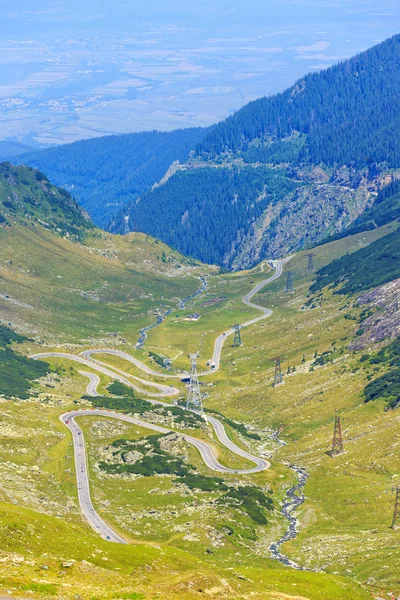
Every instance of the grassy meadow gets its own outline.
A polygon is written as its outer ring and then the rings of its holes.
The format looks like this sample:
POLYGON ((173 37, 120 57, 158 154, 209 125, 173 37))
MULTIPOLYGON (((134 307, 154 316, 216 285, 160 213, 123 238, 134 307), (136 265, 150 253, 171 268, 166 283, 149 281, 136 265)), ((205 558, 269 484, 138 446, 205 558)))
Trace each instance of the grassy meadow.
MULTIPOLYGON (((372 597, 366 582, 400 590, 398 532, 389 529, 394 501, 392 490, 400 474, 398 412, 384 412, 384 401, 363 403, 363 390, 374 368, 347 349, 354 336, 360 311, 353 299, 326 291, 311 298, 308 291, 315 274, 307 272, 307 251, 294 256, 284 269, 293 271, 294 294, 285 294, 285 276, 262 290, 253 301, 274 309, 273 316, 242 331, 243 346, 232 348, 231 338, 225 344, 219 373, 204 378, 205 406, 246 425, 261 439, 249 439, 228 425, 229 437, 252 452, 270 457, 272 469, 251 476, 224 475, 226 486, 251 485, 270 492, 276 510, 266 512, 268 524, 256 524, 241 506, 224 499, 223 493, 192 490, 169 475, 107 475, 98 465, 117 439, 142 440, 152 433, 147 429, 102 418, 82 417, 79 422, 87 440, 93 501, 100 514, 130 542, 126 546, 102 541, 82 518, 77 501, 71 436, 58 418, 66 410, 91 404, 84 396, 87 381, 67 359, 48 360, 53 370, 40 380, 30 400, 1 400, 0 447, 0 592, 16 597, 95 600, 215 597, 228 599, 281 600, 362 600, 372 597), (297 538, 283 546, 282 551, 308 570, 288 569, 270 557, 269 544, 282 536, 288 524, 279 512, 280 504, 296 478, 289 464, 304 467, 310 475, 305 488, 306 501, 298 511, 299 531, 297 538), (342 416, 345 453, 333 459, 329 455, 335 411, 342 416), (274 357, 281 356, 285 383, 273 389, 274 357), (318 364, 319 355, 330 352, 327 364, 318 364), (278 429, 285 446, 270 437, 278 429)), ((27 354, 44 348, 78 352, 91 347, 113 346, 125 350, 152 366, 149 351, 172 358, 174 373, 188 368, 187 352, 200 351, 200 369, 211 356, 215 337, 230 326, 259 314, 242 304, 241 297, 269 274, 265 264, 243 273, 217 274, 215 269, 184 259, 158 242, 134 233, 129 239, 94 233, 87 246, 77 245, 41 229, 16 226, 0 232, 0 309, 3 322, 31 338, 16 348, 27 354), (154 309, 174 306, 172 314, 160 325, 150 331, 143 350, 133 349, 140 328, 155 320, 154 309), (199 288, 199 275, 208 275, 208 289, 179 310, 179 300, 199 288), (202 315, 197 322, 183 321, 193 311, 202 315)), ((313 249, 316 268, 387 233, 387 227, 313 249)), ((222 447, 210 429, 187 429, 188 433, 211 441, 221 462, 236 469, 247 465, 222 447)), ((216 476, 203 465, 195 448, 182 447, 184 459, 206 478, 216 476)), ((131 374, 148 379, 136 367, 117 357, 101 354, 100 359, 131 374)), ((110 379, 101 375, 101 390, 104 394, 110 379)), ((164 381, 179 385, 183 399, 186 387, 172 378, 164 381)))

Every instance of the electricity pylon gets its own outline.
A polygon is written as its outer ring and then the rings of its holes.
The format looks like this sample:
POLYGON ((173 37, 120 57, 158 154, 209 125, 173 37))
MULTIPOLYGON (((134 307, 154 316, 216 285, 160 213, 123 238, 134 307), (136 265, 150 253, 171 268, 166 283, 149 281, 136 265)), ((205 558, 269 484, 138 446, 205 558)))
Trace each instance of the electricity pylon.
POLYGON ((186 406, 186 409, 199 413, 203 413, 202 399, 202 395, 200 389, 197 371, 197 363, 198 353, 194 354, 190 354, 189 357, 191 360, 191 367, 190 376, 186 406))
POLYGON ((130 232, 129 225, 129 215, 125 215, 124 218, 124 234, 128 234, 130 232))
POLYGON ((316 256, 312 253, 310 253, 306 256, 308 256, 308 272, 314 272, 314 270, 313 257, 316 256))
POLYGON ((395 497, 395 503, 391 528, 394 529, 398 529, 400 526, 400 522, 399 524, 400 518, 400 486, 396 486, 393 490, 396 494, 395 497))
POLYGON ((236 347, 241 346, 241 340, 240 325, 238 324, 236 324, 232 327, 234 327, 234 336, 233 347, 236 347))
POLYGON ((282 358, 278 357, 275 360, 275 367, 274 380, 273 387, 275 387, 283 382, 283 377, 281 367, 281 359, 282 358))
POLYGON ((288 270, 287 275, 286 288, 286 292, 284 293, 291 293, 294 291, 293 286, 293 272, 288 270))
POLYGON ((343 443, 341 429, 341 417, 337 415, 335 417, 334 433, 333 437, 332 446, 331 457, 333 457, 343 453, 344 451, 343 447, 343 443))

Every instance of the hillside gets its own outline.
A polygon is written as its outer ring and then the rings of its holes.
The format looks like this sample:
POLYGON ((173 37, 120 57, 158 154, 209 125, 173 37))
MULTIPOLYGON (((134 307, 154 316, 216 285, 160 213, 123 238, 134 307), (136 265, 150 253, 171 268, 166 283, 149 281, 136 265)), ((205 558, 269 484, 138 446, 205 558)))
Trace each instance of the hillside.
MULTIPOLYGON (((243 297, 273 274, 266 261, 249 270, 230 273, 188 258, 146 234, 113 235, 94 228, 67 192, 55 188, 40 171, 3 164, 0 168, 0 387, 0 476, 0 596, 77 600, 149 600, 154 597, 189 600, 202 596, 221 600, 367 600, 375 588, 400 595, 399 548, 397 532, 391 529, 394 501, 392 489, 399 481, 400 465, 398 449, 400 294, 398 259, 400 241, 398 221, 387 222, 313 248, 315 273, 308 270, 307 251, 296 253, 284 267, 283 275, 261 288, 252 301, 273 310, 272 314, 241 329, 240 346, 225 334, 220 368, 199 377, 205 413, 219 419, 232 443, 272 464, 265 470, 248 473, 249 459, 231 452, 200 415, 182 410, 189 390, 181 378, 190 366, 188 354, 199 351, 198 370, 207 371, 216 338, 235 324, 259 318, 261 310, 243 302, 243 297), (86 445, 90 492, 96 512, 127 544, 102 539, 84 518, 78 502, 72 437, 60 415, 80 409, 89 411, 76 419, 86 445), (227 471, 214 472, 182 435, 208 443, 227 471), (331 457, 334 415, 342 417, 344 453, 331 457), (148 397, 161 382, 178 405, 154 406, 148 397), (90 412, 95 406, 143 421, 120 421, 90 412), (281 357, 283 383, 274 386, 274 357, 281 357), (136 347, 141 329, 157 324, 148 330, 143 347, 136 347), (142 422, 168 428, 167 433, 150 431, 142 422), (286 292, 287 272, 291 271, 294 293, 286 292), (140 387, 141 393, 116 380, 122 375, 129 383, 140 387), (97 348, 83 366, 81 352, 97 348), (27 357, 48 352, 45 363, 27 357), (87 384, 97 375, 96 396, 87 384)), ((293 182, 282 169, 258 168, 257 191, 262 212, 267 181, 272 206, 292 190, 293 182)), ((218 171, 219 188, 199 169, 204 192, 219 194, 240 185, 243 196, 252 184, 252 170, 239 173, 234 168, 218 171)), ((396 184, 380 194, 377 205, 396 205, 396 184)), ((226 236, 231 213, 237 219, 235 200, 230 213, 214 212, 226 236)), ((208 232, 211 258, 219 239, 208 232)), ((194 175, 182 170, 175 182, 194 175)), ((200 235, 192 223, 192 237, 200 235)), ((248 198, 247 211, 255 210, 248 198)))
POLYGON ((171 250, 165 245, 142 234, 132 234, 128 236, 112 236, 96 229, 68 193, 53 186, 41 172, 25 167, 15 167, 3 162, 0 166, 0 299, 1 321, 6 324, 10 322, 18 331, 37 338, 54 342, 89 338, 100 331, 107 340, 107 334, 116 333, 121 337, 132 335, 132 342, 136 341, 141 324, 147 324, 152 312, 168 305, 173 306, 200 287, 198 277, 216 269, 206 267, 171 250), (131 326, 129 314, 133 309, 138 326, 129 333, 131 326))
MULTIPOLYGON (((191 597, 193 581, 213 597, 247 597, 279 599, 288 598, 288 575, 303 597, 318 600, 319 588, 329 589, 334 600, 362 600, 366 596, 357 583, 328 574, 315 574, 311 581, 301 573, 292 573, 253 547, 250 562, 248 545, 261 537, 262 532, 286 526, 275 507, 276 498, 285 492, 282 483, 292 481, 287 467, 237 481, 237 475, 217 478, 201 462, 196 452, 177 456, 173 440, 154 439, 145 428, 119 425, 115 428, 104 418, 79 420, 88 441, 94 502, 104 502, 111 524, 124 531, 130 543, 124 546, 101 540, 82 518, 77 502, 71 438, 58 417, 68 409, 96 405, 139 414, 149 420, 153 406, 133 394, 127 396, 108 376, 101 375, 100 384, 103 396, 93 399, 85 395, 87 377, 67 359, 49 358, 50 365, 26 357, 45 350, 78 353, 89 347, 123 348, 151 364, 162 356, 171 357, 175 370, 188 368, 187 350, 202 344, 202 362, 214 337, 213 328, 228 327, 232 320, 247 320, 254 312, 240 301, 251 282, 264 280, 266 266, 252 273, 219 276, 217 270, 192 261, 145 235, 111 236, 89 226, 72 199, 49 184, 39 171, 2 165, 0 198, 6 220, 0 225, 0 319, 9 326, 0 326, 0 358, 2 418, 0 521, 2 560, 0 566, 0 592, 14 591, 33 598, 116 597, 144 600, 157 588, 165 598, 191 597), (172 327, 173 335, 164 337, 161 347, 153 342, 142 350, 132 350, 141 329, 170 308, 174 311, 158 328, 172 327), (139 451, 144 446, 151 451, 138 466, 128 464, 120 476, 120 455, 139 451), (181 300, 199 289, 199 276, 209 276, 208 303, 201 295, 182 307, 181 300), (191 314, 197 303, 201 303, 200 330, 189 329, 183 318, 191 314), (76 229, 74 235, 58 226, 63 222, 76 229), (26 198, 35 199, 34 212, 30 211, 26 198), (209 300, 223 293, 217 304, 209 300), (230 571, 233 563, 240 577, 230 571), (267 571, 268 584, 262 580, 267 571), (104 448, 115 448, 112 454, 104 448)), ((163 413, 158 408, 154 420, 207 439, 209 435, 191 418, 183 416, 181 408, 175 407, 163 413)), ((246 466, 246 461, 233 457, 213 440, 223 461, 234 467, 246 466)), ((227 419, 231 436, 247 431, 243 424, 227 419)), ((144 378, 137 368, 124 363, 122 368, 144 378)), ((119 359, 105 358, 116 369, 119 359)), ((185 386, 173 380, 184 396, 185 386)), ((260 440, 260 435, 247 434, 249 439, 260 440)))
POLYGON ((0 140, 0 162, 4 161, 9 160, 15 161, 19 156, 27 153, 33 150, 33 148, 25 144, 16 141, 8 140, 0 140))
POLYGON ((316 292, 329 285, 336 288, 337 293, 344 294, 357 293, 377 287, 394 280, 400 278, 400 231, 397 229, 391 233, 350 255, 346 255, 330 263, 318 271, 316 280, 310 288, 312 292, 316 292))
POLYGON ((8 163, 0 163, 0 223, 4 229, 10 227, 15 223, 29 223, 35 226, 39 225, 46 229, 63 235, 81 238, 93 227, 89 218, 66 191, 58 188, 51 184, 45 175, 28 167, 15 167, 8 163))
POLYGON ((353 58, 321 72, 310 74, 296 82, 294 86, 279 95, 254 101, 214 128, 197 147, 197 154, 217 156, 224 152, 243 152, 244 162, 292 162, 293 158, 301 163, 355 166, 359 168, 375 163, 387 163, 389 167, 396 168, 400 163, 398 96, 400 84, 400 75, 397 68, 400 56, 400 35, 397 35, 353 58), (295 142, 289 140, 295 131, 304 136, 295 142))
POLYGON ((209 129, 193 128, 166 132, 151 132, 106 136, 19 155, 17 159, 19 164, 26 164, 39 169, 47 175, 55 184, 67 189, 90 214, 95 224, 104 228, 108 225, 114 215, 130 201, 134 200, 140 194, 148 190, 164 176, 170 165, 176 161, 186 162, 189 154, 201 140, 209 129))
MULTIPOLYGON (((345 231, 363 219, 363 213, 372 209, 380 224, 388 205, 384 204, 375 210, 374 204, 380 190, 399 179, 400 157, 400 122, 398 111, 400 36, 396 36, 357 56, 327 70, 305 76, 282 94, 254 101, 212 129, 197 146, 196 153, 160 187, 141 196, 140 201, 130 202, 130 228, 157 236, 174 247, 206 262, 211 259, 224 267, 235 269, 247 267, 266 257, 277 257, 312 246, 328 237, 345 231), (271 188, 271 171, 285 178, 286 183, 278 197, 271 188), (210 231, 219 240, 211 258, 207 240, 210 231), (196 224, 201 215, 202 229, 196 224), (203 191, 205 180, 209 183, 203 191)), ((124 222, 120 213, 111 230, 123 232, 124 222)))
MULTIPOLYGON (((393 505, 392 495, 383 493, 399 469, 398 455, 392 443, 397 424, 397 410, 383 411, 392 398, 379 393, 379 379, 395 367, 397 347, 384 340, 385 353, 373 348, 381 362, 365 361, 364 350, 350 351, 365 307, 356 307, 357 294, 333 294, 327 285, 312 293, 310 286, 318 275, 307 272, 307 256, 301 252, 285 267, 293 272, 295 294, 285 294, 285 275, 261 291, 255 301, 274 310, 272 317, 243 329, 241 347, 225 344, 220 372, 202 377, 205 409, 223 421, 233 442, 272 461, 271 469, 252 475, 216 474, 202 464, 197 453, 178 440, 182 432, 213 442, 223 463, 234 468, 245 468, 246 462, 227 453, 209 429, 183 416, 177 406, 165 411, 100 373, 100 397, 93 398, 84 393, 88 382, 78 365, 65 358, 49 358, 50 368, 34 384, 27 401, 2 399, 2 424, 0 521, 3 542, 0 569, 0 592, 12 589, 35 599, 48 595, 57 598, 130 598, 146 600, 157 593, 173 600, 207 595, 212 598, 270 600, 365 600, 372 595, 366 580, 397 591, 398 543, 389 527, 393 505), (107 542, 90 529, 80 513, 77 501, 71 436, 58 417, 69 410, 96 406, 126 412, 171 428, 178 435, 154 436, 146 428, 87 415, 78 419, 87 443, 91 491, 95 508, 129 543, 125 545, 107 542), (305 502, 298 510, 297 538, 282 545, 281 551, 308 571, 292 569, 271 557, 270 545, 284 534, 289 524, 280 509, 298 476, 292 465, 306 469, 305 502), (332 417, 336 408, 345 419, 344 440, 346 453, 333 459, 328 456, 333 428, 332 417), (285 384, 272 388, 274 365, 270 357, 281 355, 285 384), (369 503, 363 500, 367 488, 369 503)), ((6 344, 14 342, 13 351, 25 354, 56 350, 77 354, 88 347, 119 349, 155 368, 156 357, 167 356, 172 360, 171 376, 188 367, 187 351, 200 350, 199 367, 205 369, 216 335, 233 324, 257 316, 260 312, 244 305, 240 298, 268 276, 269 266, 263 263, 251 271, 222 274, 201 264, 195 264, 144 235, 114 236, 93 230, 78 244, 40 226, 21 221, 1 229, 0 284, 6 293, 0 297, 0 317, 31 338, 6 333, 6 344), (133 348, 140 327, 155 320, 154 308, 175 308, 159 326, 149 331, 144 350, 133 348), (208 275, 208 288, 185 308, 178 308, 179 299, 197 289, 199 274, 208 275), (196 323, 183 320, 195 311, 202 316, 196 323)), ((356 264, 359 252, 375 254, 375 246, 394 236, 395 223, 315 248, 314 263, 319 272, 348 254, 356 264)), ((115 355, 99 354, 99 358, 111 369, 122 369, 125 375, 149 379, 136 365, 115 355)), ((174 378, 162 380, 180 388, 179 399, 186 399, 186 387, 174 378)))

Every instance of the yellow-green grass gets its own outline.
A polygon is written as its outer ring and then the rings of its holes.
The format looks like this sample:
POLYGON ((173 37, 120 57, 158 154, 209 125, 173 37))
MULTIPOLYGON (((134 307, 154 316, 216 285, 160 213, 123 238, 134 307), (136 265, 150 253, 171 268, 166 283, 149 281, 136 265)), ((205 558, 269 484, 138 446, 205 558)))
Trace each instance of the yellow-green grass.
POLYGON ((160 243, 160 247, 168 252, 171 263, 164 264, 157 258, 154 240, 149 242, 140 233, 127 238, 97 235, 93 241, 104 250, 74 244, 39 227, 23 227, 16 224, 9 228, 0 228, 0 301, 1 318, 5 322, 10 322, 17 328, 46 341, 69 342, 74 343, 89 339, 107 339, 107 333, 116 332, 133 344, 139 336, 139 329, 148 323, 152 316, 147 313, 163 304, 174 305, 183 297, 193 293, 199 286, 198 275, 213 271, 211 267, 187 264, 181 256, 181 269, 176 267, 179 256, 160 243), (107 248, 112 244, 115 253, 107 248))
POLYGON ((83 600, 121 598, 134 593, 142 593, 145 599, 166 598, 177 599, 198 597, 200 591, 210 597, 244 599, 250 596, 257 600, 273 598, 277 599, 301 597, 312 600, 328 599, 335 600, 362 600, 368 597, 366 593, 341 578, 324 575, 298 572, 271 566, 271 562, 255 558, 249 566, 243 560, 232 558, 228 566, 215 565, 215 555, 200 557, 167 545, 133 544, 127 546, 108 543, 98 539, 92 532, 83 530, 77 525, 21 508, 5 502, 0 502, 0 527, 2 531, 2 555, 11 557, 8 563, 0 561, 0 591, 37 598, 59 598, 72 599, 78 594, 83 600), (62 563, 69 559, 77 560, 73 567, 63 568, 62 563), (46 555, 41 554, 46 547, 46 555))
MULTIPOLYGON (((306 566, 343 574, 364 581, 371 578, 399 592, 399 547, 396 533, 390 529, 394 498, 391 488, 400 475, 400 461, 398 453, 399 418, 396 411, 384 413, 384 401, 364 405, 362 392, 373 369, 358 361, 362 353, 350 353, 347 348, 358 327, 357 322, 343 318, 345 312, 356 317, 361 311, 345 298, 325 290, 323 299, 315 303, 316 308, 303 310, 309 285, 314 275, 306 273, 307 261, 303 253, 285 267, 294 271, 295 294, 284 294, 284 279, 274 283, 258 296, 261 304, 274 307, 274 314, 267 321, 242 332, 244 346, 225 352, 222 371, 224 376, 207 402, 210 407, 257 426, 282 428, 282 438, 289 443, 276 453, 275 459, 289 461, 306 468, 310 475, 305 491, 307 499, 300 511, 301 531, 296 540, 282 547, 294 560, 306 566), (346 454, 333 459, 325 453, 330 449, 333 430, 333 421, 336 409, 342 415, 346 454), (281 355, 284 371, 288 365, 296 365, 296 374, 284 377, 285 384, 273 389, 273 359, 281 355), (336 348, 335 363, 310 370, 315 350, 319 353, 336 348)), ((348 249, 355 249, 370 234, 360 234, 345 244, 343 240, 315 250, 314 262, 319 266, 348 249)), ((373 232, 374 237, 381 233, 373 232)))
MULTIPOLYGON (((285 521, 273 514, 269 526, 258 528, 256 539, 246 533, 246 518, 209 509, 192 524, 199 541, 183 540, 181 532, 168 532, 166 525, 152 520, 150 532, 140 525, 142 536, 129 535, 134 543, 124 546, 102 542, 84 521, 78 510, 73 462, 72 440, 57 417, 79 399, 86 382, 67 361, 54 362, 66 368, 55 388, 42 387, 39 399, 25 403, 2 402, 3 426, 8 420, 16 428, 2 433, 3 472, 0 507, 1 549, 5 562, 0 562, 0 583, 4 591, 14 588, 22 595, 32 590, 30 597, 111 598, 115 593, 143 592, 145 598, 190 598, 198 596, 200 588, 219 598, 296 598, 343 600, 371 597, 354 583, 372 577, 387 585, 396 585, 398 557, 396 533, 389 530, 393 497, 390 491, 400 468, 397 456, 397 412, 383 413, 383 402, 363 405, 362 394, 369 369, 360 368, 358 355, 347 355, 346 345, 357 327, 356 321, 344 320, 342 308, 348 300, 327 293, 314 310, 301 310, 313 275, 307 274, 305 252, 286 267, 294 270, 296 295, 284 295, 284 277, 270 286, 254 300, 274 308, 274 316, 242 331, 243 345, 239 348, 224 347, 221 372, 207 379, 216 383, 205 400, 206 405, 259 428, 283 428, 281 436, 289 443, 275 453, 272 470, 240 480, 270 486, 277 501, 294 481, 293 472, 276 461, 289 461, 307 468, 310 475, 305 491, 308 499, 299 512, 302 525, 298 538, 282 549, 301 564, 341 575, 288 570, 269 558, 268 545, 285 531, 285 521), (229 537, 224 546, 213 548, 214 554, 205 554, 209 543, 199 522, 217 529, 224 519, 227 526, 235 525, 240 535, 229 537), (345 455, 332 459, 327 455, 333 430, 333 415, 338 408, 344 416, 345 455), (296 364, 296 374, 286 377, 284 386, 271 388, 274 356, 282 355, 284 367, 296 364), (330 349, 334 341, 338 350, 337 363, 308 371, 314 352, 330 349), (79 562, 71 569, 61 569, 61 561, 73 557, 79 562), (39 568, 43 564, 50 566, 48 572, 39 568), (22 564, 13 552, 26 559, 22 564), (300 362, 305 353, 306 365, 300 362)), ((0 272, 16 285, 9 294, 19 300, 37 305, 51 289, 50 282, 55 275, 56 294, 44 306, 48 314, 37 314, 37 330, 49 332, 59 318, 61 335, 52 341, 82 343, 90 328, 95 342, 103 342, 101 329, 121 331, 128 341, 135 341, 137 324, 148 324, 147 307, 160 306, 157 281, 152 289, 153 298, 142 298, 145 308, 138 309, 126 329, 118 328, 113 304, 93 303, 90 311, 82 311, 73 301, 64 312, 58 310, 65 290, 55 274, 40 278, 40 285, 26 287, 32 275, 14 264, 0 272), (67 311, 75 309, 74 323, 67 311)), ((194 337, 204 334, 204 362, 210 353, 216 334, 235 322, 240 299, 233 301, 234 294, 243 295, 266 275, 259 269, 250 274, 221 276, 232 283, 229 293, 220 292, 217 276, 209 289, 212 295, 227 295, 226 304, 235 307, 226 317, 222 304, 200 309, 201 296, 187 312, 203 312, 199 323, 172 323, 173 316, 149 334, 149 349, 159 335, 156 349, 171 346, 171 351, 184 351, 180 364, 187 366, 185 352, 193 346, 193 326, 202 325, 194 337)), ((93 466, 98 459, 90 439, 92 490, 102 515, 117 525, 126 506, 133 510, 150 509, 154 504, 164 506, 166 496, 146 493, 151 478, 125 479, 120 486, 100 477, 93 466), (131 491, 137 486, 137 499, 131 491)), ((382 229, 316 249, 314 261, 317 267, 369 240, 383 233, 382 229)), ((80 248, 87 262, 77 264, 82 271, 104 272, 115 261, 80 248)), ((10 304, 6 319, 25 325, 30 322, 31 309, 10 304)), ((193 448, 189 454, 202 474, 211 474, 198 459, 193 448)), ((192 290, 199 285, 192 272, 186 279, 192 290)), ((154 487, 168 486, 169 479, 160 477, 154 487)), ((264 444, 251 441, 253 453, 264 444)), ((346 309, 356 316, 359 311, 350 304, 346 309)), ((40 257, 46 260, 51 250, 41 251, 40 257)), ((198 493, 200 501, 210 494, 198 493)), ((240 444, 235 431, 229 433, 240 444)), ((110 380, 101 376, 103 386, 110 380)))
MULTIPOLYGON (((367 597, 349 582, 344 583, 338 578, 318 575, 310 581, 308 574, 296 573, 280 568, 272 561, 261 556, 249 555, 244 537, 241 544, 233 544, 214 549, 214 554, 209 555, 204 551, 210 546, 209 539, 202 543, 182 541, 166 530, 165 540, 161 534, 158 521, 150 524, 157 528, 153 541, 147 531, 145 540, 136 534, 132 536, 132 543, 126 546, 102 541, 85 522, 78 509, 74 479, 72 443, 69 433, 58 419, 58 408, 36 402, 3 402, 2 439, 9 438, 10 444, 2 444, 2 461, 18 465, 17 457, 22 457, 27 471, 19 486, 3 473, 0 506, 1 553, 0 570, 0 591, 32 596, 71 599, 77 594, 85 600, 95 597, 107 599, 134 592, 144 593, 144 598, 195 598, 199 589, 208 590, 211 597, 247 598, 250 593, 256 598, 280 598, 268 592, 277 591, 291 595, 293 582, 296 593, 312 600, 322 598, 321 586, 332 599, 367 597), (62 567, 62 563, 72 559, 77 561, 73 567, 62 567)), ((96 503, 111 501, 102 515, 113 507, 117 516, 132 507, 136 510, 165 507, 166 497, 155 494, 145 497, 151 478, 123 482, 108 489, 110 478, 91 489, 96 503)), ((198 530, 198 522, 214 526, 213 513, 207 511, 193 526, 198 530)), ((148 432, 131 426, 122 435, 136 436, 148 432)), ((173 496, 175 506, 188 501, 195 504, 195 498, 173 496)), ((233 524, 243 536, 245 530, 236 516, 233 524)), ((157 478, 156 486, 161 489, 166 486, 167 478, 157 478)), ((215 520, 228 526, 232 521, 222 519, 219 510, 215 520)), ((85 417, 91 429, 94 422, 85 417)), ((16 467, 9 471, 15 477, 16 467)), ((92 484, 97 479, 92 474, 92 484)))
MULTIPOLYGON (((187 355, 197 350, 200 354, 198 364, 200 369, 205 369, 207 360, 211 359, 216 337, 235 323, 241 323, 261 314, 255 309, 250 308, 242 303, 242 297, 259 282, 268 278, 272 271, 268 266, 264 271, 257 269, 248 272, 214 276, 209 277, 207 291, 193 300, 186 310, 175 311, 160 325, 149 331, 144 350, 150 350, 162 353, 173 358, 177 356, 173 366, 182 369, 188 369, 189 363, 187 355), (200 319, 196 322, 184 321, 184 318, 194 312, 200 313, 200 319), (204 302, 223 297, 221 301, 212 305, 204 306, 204 302)), ((232 345, 233 337, 227 340, 226 347, 232 345)))

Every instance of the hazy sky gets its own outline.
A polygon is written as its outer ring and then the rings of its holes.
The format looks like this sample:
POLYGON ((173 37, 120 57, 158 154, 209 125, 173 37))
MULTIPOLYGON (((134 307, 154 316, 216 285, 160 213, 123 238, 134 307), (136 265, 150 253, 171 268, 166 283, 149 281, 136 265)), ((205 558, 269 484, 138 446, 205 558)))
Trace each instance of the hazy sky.
POLYGON ((58 143, 110 133, 206 125, 220 120, 250 100, 282 90, 307 72, 321 69, 367 48, 398 32, 400 20, 400 2, 396 0, 258 0, 184 0, 115 0, 111 1, 77 0, 1 0, 0 5, 0 139, 12 138, 43 143, 58 143))

